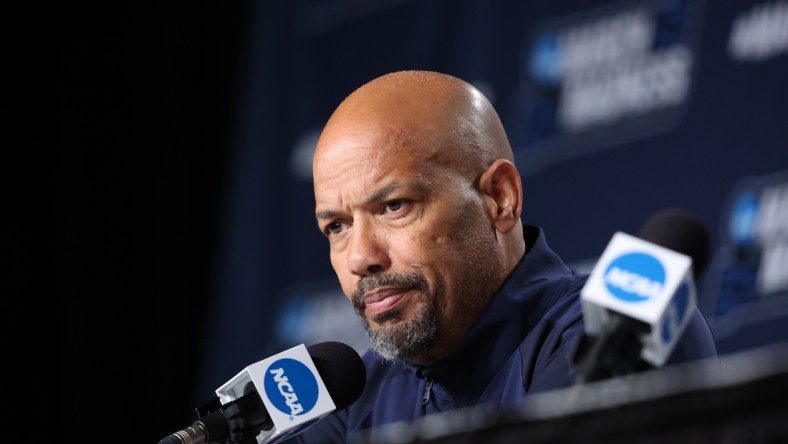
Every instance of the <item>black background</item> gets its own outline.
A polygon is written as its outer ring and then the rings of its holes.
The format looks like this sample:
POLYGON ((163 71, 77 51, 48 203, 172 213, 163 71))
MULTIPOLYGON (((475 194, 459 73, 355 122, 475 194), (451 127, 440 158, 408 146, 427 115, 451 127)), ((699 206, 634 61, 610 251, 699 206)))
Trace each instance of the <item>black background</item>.
MULTIPOLYGON (((198 359, 204 302, 210 291, 211 258, 215 249, 233 119, 246 42, 248 2, 151 3, 70 5, 55 17, 60 32, 53 33, 51 42, 57 49, 57 153, 53 186, 56 245, 53 256, 58 301, 55 340, 60 344, 60 404, 55 411, 47 395, 46 422, 61 421, 56 435, 75 438, 67 442, 153 442, 193 422, 193 368, 198 359)), ((41 257, 21 252, 18 261, 27 272, 17 276, 15 290, 22 299, 41 277, 28 266, 41 257)), ((21 432, 28 438, 40 436, 37 429, 21 432)), ((17 240, 23 247, 27 238, 17 240)))

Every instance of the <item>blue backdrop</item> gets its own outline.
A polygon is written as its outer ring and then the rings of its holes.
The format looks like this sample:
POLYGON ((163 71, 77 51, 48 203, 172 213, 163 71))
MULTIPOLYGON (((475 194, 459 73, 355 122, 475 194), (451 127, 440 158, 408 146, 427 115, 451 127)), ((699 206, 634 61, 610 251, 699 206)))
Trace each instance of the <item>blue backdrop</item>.
POLYGON ((621 2, 558 0, 550 2, 430 0, 314 0, 295 2, 263 2, 256 5, 237 117, 222 233, 206 320, 210 320, 194 402, 200 402, 246 365, 298 343, 342 340, 362 350, 367 341, 339 288, 328 260, 328 249, 314 222, 310 157, 321 128, 337 104, 357 87, 386 72, 405 69, 428 69, 453 74, 476 85, 489 97, 506 125, 524 181, 524 222, 542 226, 553 249, 578 268, 588 270, 616 230, 634 234, 649 216, 666 207, 681 207, 694 213, 711 229, 715 259, 700 281, 700 306, 711 322, 723 354, 787 339, 788 292, 788 1, 641 0, 621 2))

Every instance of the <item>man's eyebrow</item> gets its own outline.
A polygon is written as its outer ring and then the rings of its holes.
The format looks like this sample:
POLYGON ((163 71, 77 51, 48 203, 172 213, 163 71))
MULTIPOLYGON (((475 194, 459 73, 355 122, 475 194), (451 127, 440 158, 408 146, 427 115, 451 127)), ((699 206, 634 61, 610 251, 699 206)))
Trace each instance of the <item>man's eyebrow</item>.
POLYGON ((323 210, 325 211, 320 211, 316 212, 316 218, 319 220, 329 219, 335 217, 338 213, 338 212, 331 210, 323 210))
MULTIPOLYGON (((406 185, 400 182, 395 182, 374 192, 364 201, 364 205, 385 200, 389 195, 406 185)), ((321 220, 330 219, 335 217, 341 212, 331 210, 316 211, 316 216, 317 220, 321 220)))
POLYGON ((367 204, 380 201, 385 199, 391 194, 405 185, 400 182, 395 182, 373 193, 364 203, 367 204))

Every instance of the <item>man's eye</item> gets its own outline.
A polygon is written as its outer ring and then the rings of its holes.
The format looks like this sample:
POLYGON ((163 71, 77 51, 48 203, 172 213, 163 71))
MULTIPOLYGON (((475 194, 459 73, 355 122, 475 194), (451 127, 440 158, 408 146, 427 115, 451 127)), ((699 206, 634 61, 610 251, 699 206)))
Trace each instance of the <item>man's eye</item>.
POLYGON ((332 222, 327 225, 325 229, 325 233, 328 235, 336 235, 341 233, 344 228, 344 224, 340 222, 336 221, 338 222, 332 222))
POLYGON ((403 200, 394 200, 387 202, 385 206, 385 210, 388 212, 395 212, 401 209, 405 203, 404 202, 403 200))

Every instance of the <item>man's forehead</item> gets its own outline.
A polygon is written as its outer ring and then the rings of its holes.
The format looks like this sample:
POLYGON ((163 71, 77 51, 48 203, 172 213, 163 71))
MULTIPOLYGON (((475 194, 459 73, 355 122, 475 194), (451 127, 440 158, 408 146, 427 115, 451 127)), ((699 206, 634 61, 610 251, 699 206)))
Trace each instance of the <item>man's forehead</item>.
POLYGON ((327 128, 319 139, 314 156, 314 165, 316 176, 322 170, 342 167, 367 168, 379 167, 383 165, 409 163, 413 162, 418 163, 433 156, 440 147, 436 138, 437 132, 411 126, 394 127, 389 124, 363 123, 354 122, 347 125, 327 128))
POLYGON ((387 146, 363 146, 350 149, 346 147, 342 149, 326 149, 316 160, 313 172, 316 192, 321 189, 342 188, 346 185, 361 186, 367 189, 389 183, 410 181, 411 178, 427 174, 434 168, 433 156, 424 156, 404 146, 395 147, 387 146))
POLYGON ((379 174, 379 170, 389 168, 390 160, 394 157, 388 148, 381 143, 369 140, 344 140, 339 143, 322 145, 316 150, 313 171, 316 189, 325 182, 331 183, 332 188, 338 185, 337 181, 346 181, 350 179, 359 180, 364 179, 373 181, 374 175, 379 174))

